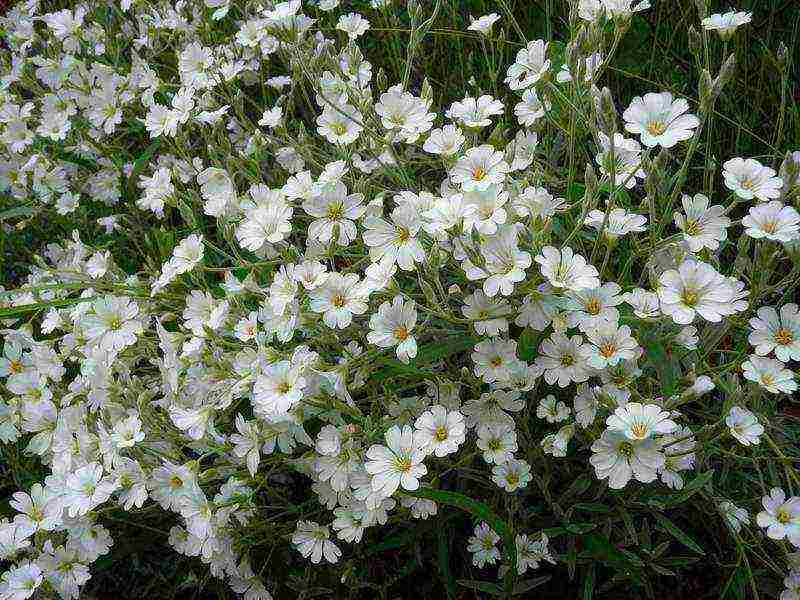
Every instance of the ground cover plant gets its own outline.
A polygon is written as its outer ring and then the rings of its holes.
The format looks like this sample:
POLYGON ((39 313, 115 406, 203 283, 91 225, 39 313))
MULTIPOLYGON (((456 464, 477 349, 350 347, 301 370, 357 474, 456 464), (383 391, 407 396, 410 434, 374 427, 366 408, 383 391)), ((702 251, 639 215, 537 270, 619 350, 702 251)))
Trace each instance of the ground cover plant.
POLYGON ((0 598, 512 598, 800 598, 800 493, 797 365, 800 359, 800 144, 796 56, 800 10, 793 2, 754 1, 732 8, 700 0, 471 1, 265 2, 234 0, 51 2, 31 0, 12 5, 0 21, 4 45, 0 75, 0 211, 4 287, 0 291, 0 598))

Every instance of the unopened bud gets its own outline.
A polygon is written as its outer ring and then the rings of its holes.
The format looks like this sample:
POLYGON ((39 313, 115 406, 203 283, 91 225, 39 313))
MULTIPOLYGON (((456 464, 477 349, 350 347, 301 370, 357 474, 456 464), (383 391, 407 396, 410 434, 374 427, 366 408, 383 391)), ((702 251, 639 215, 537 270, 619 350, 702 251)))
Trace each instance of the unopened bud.
POLYGON ((736 59, 734 54, 731 54, 726 60, 720 69, 720 70, 714 83, 714 96, 718 97, 722 89, 732 78, 735 72, 736 66, 736 59))
POLYGON ((598 187, 598 181, 596 173, 592 163, 587 163, 586 166, 584 179, 585 183, 585 196, 593 196, 596 191, 598 187))
POLYGON ((378 70, 376 77, 376 83, 378 92, 385 92, 388 88, 388 79, 384 70, 381 66, 378 70))
POLYGON ((700 54, 702 50, 702 39, 700 35, 694 26, 690 26, 688 33, 688 42, 689 48, 692 54, 697 58, 700 54))
POLYGON ((429 82, 428 77, 425 77, 422 83, 421 88, 421 97, 429 106, 433 99, 433 89, 429 82))
POLYGON ((800 183, 800 151, 792 152, 788 151, 780 168, 780 175, 784 183, 783 192, 786 193, 800 183))
POLYGON ((598 111, 598 128, 610 138, 612 139, 617 130, 617 114, 612 95, 608 87, 604 87, 601 91, 597 107, 598 111))
POLYGON ((704 113, 709 104, 713 102, 714 83, 709 72, 704 68, 700 75, 699 86, 699 92, 701 109, 704 113))

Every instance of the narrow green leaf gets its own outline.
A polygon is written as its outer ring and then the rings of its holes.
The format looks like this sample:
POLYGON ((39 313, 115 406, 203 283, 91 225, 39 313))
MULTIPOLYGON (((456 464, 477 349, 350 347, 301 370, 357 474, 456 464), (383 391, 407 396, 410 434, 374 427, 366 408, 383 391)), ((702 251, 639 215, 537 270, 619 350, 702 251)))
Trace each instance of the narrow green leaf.
POLYGON ((463 587, 487 593, 491 595, 499 596, 503 595, 503 590, 501 586, 495 583, 473 580, 457 580, 457 584, 463 587))
POLYGON ((445 528, 439 528, 437 537, 438 539, 438 567, 446 588, 448 598, 452 599, 456 597, 456 583, 450 568, 449 540, 445 528))
POLYGON ((705 555, 705 551, 691 538, 676 525, 664 515, 654 512, 654 516, 659 522, 662 528, 682 544, 688 548, 702 555, 705 555))
POLYGON ((542 585, 551 579, 551 576, 547 575, 519 582, 514 586, 513 595, 520 595, 542 585))

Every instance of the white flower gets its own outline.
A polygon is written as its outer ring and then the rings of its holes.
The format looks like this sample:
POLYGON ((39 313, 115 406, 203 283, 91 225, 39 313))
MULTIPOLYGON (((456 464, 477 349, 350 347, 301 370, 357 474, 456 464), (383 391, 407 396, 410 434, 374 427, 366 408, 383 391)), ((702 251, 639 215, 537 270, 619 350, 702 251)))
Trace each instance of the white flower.
POLYGON ((374 444, 367 450, 366 455, 365 470, 372 476, 371 483, 372 490, 384 497, 389 497, 400 487, 406 490, 413 491, 419 488, 419 478, 427 474, 427 468, 422 463, 425 457, 425 450, 418 435, 414 435, 413 429, 409 426, 405 426, 401 429, 395 425, 385 433, 386 446, 374 444))
POLYGON ((529 127, 533 125, 540 119, 544 117, 546 113, 551 107, 547 99, 540 99, 535 89, 531 88, 525 90, 522 96, 522 100, 514 106, 514 112, 520 124, 525 127, 529 127))
POLYGON ((434 405, 419 416, 415 422, 415 436, 427 453, 431 453, 438 457, 442 457, 457 451, 459 446, 465 441, 465 433, 466 429, 464 415, 458 411, 448 411, 444 406, 434 405))
POLYGON ((742 364, 742 368, 745 379, 756 383, 768 391, 775 394, 792 392, 798 389, 798 385, 794 378, 794 374, 792 370, 787 369, 783 363, 773 359, 751 355, 747 361, 742 364))
POLYGON ((395 263, 403 270, 412 270, 415 263, 422 263, 425 259, 425 255, 422 245, 416 237, 421 229, 421 221, 416 210, 411 206, 404 204, 395 208, 391 214, 391 223, 379 217, 367 217, 364 222, 366 230, 363 234, 364 243, 370 247, 370 256, 374 262, 385 260, 395 263))
POLYGON ((326 138, 330 143, 335 144, 347 145, 353 143, 359 136, 363 128, 362 122, 363 118, 360 112, 354 107, 348 104, 338 106, 326 104, 321 115, 315 119, 318 126, 318 133, 326 138))
MULTIPOLYGON (((508 413, 518 412, 525 407, 525 400, 521 398, 521 393, 516 390, 507 391, 496 389, 490 392, 482 393, 479 398, 474 398, 465 403, 461 410, 467 419, 467 427, 473 427, 480 425, 499 424, 513 429, 514 425, 513 417, 508 413)), ((510 443, 511 439, 505 439, 510 443)))
POLYGON ((136 200, 137 206, 143 210, 150 210, 160 218, 163 217, 164 200, 170 197, 174 192, 174 187, 171 181, 171 171, 167 168, 160 168, 155 170, 151 178, 142 175, 137 185, 144 190, 144 197, 136 200))
POLYGON ((736 312, 735 300, 736 292, 729 280, 721 275, 711 266, 705 263, 689 259, 681 263, 677 270, 668 270, 661 275, 657 291, 661 304, 661 309, 664 314, 670 316, 676 323, 687 325, 693 322, 697 314, 707 321, 718 322, 724 317, 736 312))
POLYGON ((483 453, 483 457, 486 462, 490 464, 502 464, 508 461, 518 449, 516 437, 516 433, 513 427, 513 418, 511 424, 502 422, 482 424, 478 429, 478 435, 477 446, 483 453))
POLYGON ((582 332, 587 332, 605 323, 617 324, 619 317, 619 312, 615 307, 623 302, 623 296, 619 295, 621 290, 620 286, 613 282, 608 282, 599 287, 582 289, 578 291, 571 291, 566 294, 567 299, 565 309, 577 313, 578 325, 582 332))
POLYGON ((670 419, 670 413, 664 410, 658 405, 629 402, 626 406, 617 408, 613 414, 609 416, 606 423, 609 429, 621 432, 627 439, 638 441, 648 439, 657 434, 670 434, 678 427, 676 423, 670 419))
POLYGON ((340 16, 336 28, 347 33, 350 40, 354 40, 361 36, 370 28, 370 22, 361 15, 357 13, 348 13, 350 14, 340 16))
POLYGON ((94 301, 92 305, 92 312, 85 317, 83 321, 84 330, 87 337, 105 350, 116 353, 127 347, 136 344, 137 336, 143 332, 143 326, 139 318, 139 307, 132 299, 121 297, 107 296, 94 301))
POLYGON ((341 246, 346 246, 357 237, 357 231, 354 221, 362 217, 366 213, 366 208, 363 204, 364 196, 360 193, 348 195, 346 187, 340 181, 328 187, 320 194, 304 201, 302 206, 305 212, 316 218, 308 227, 308 237, 316 239, 325 244, 329 243, 333 238, 341 246))
POLYGON ((449 109, 445 112, 445 116, 451 120, 459 122, 465 127, 469 129, 483 128, 491 124, 491 117, 497 115, 502 115, 504 110, 503 103, 488 95, 483 95, 477 98, 467 97, 460 101, 454 102, 449 109))
POLYGON ((543 40, 535 40, 528 43, 526 47, 518 51, 515 61, 508 69, 505 83, 513 90, 525 89, 537 83, 549 69, 551 62, 546 56, 548 43, 543 40))
POLYGON ((539 539, 535 539, 524 534, 518 534, 515 539, 515 543, 517 556, 517 573, 521 575, 529 569, 538 569, 540 561, 545 561, 555 564, 555 560, 549 550, 549 538, 543 531, 539 539))
POLYGON ((475 526, 474 533, 468 540, 467 550, 473 555, 472 560, 473 564, 479 568, 483 568, 487 564, 495 564, 500 557, 500 553, 497 544, 500 540, 500 536, 490 528, 487 523, 482 522, 475 526))
POLYGON ((470 15, 470 24, 466 30, 478 32, 485 35, 489 34, 494 23, 500 19, 499 15, 495 13, 491 13, 475 19, 470 15))
POLYGON ((727 500, 725 500, 719 503, 718 508, 730 527, 737 533, 741 530, 743 524, 747 524, 749 521, 748 511, 735 505, 735 504, 727 500))
POLYGON ((518 226, 511 225, 500 228, 495 235, 485 240, 481 245, 480 250, 485 262, 484 268, 478 267, 467 258, 461 265, 470 280, 484 279, 483 292, 489 297, 494 297, 499 293, 505 296, 513 294, 515 284, 525 280, 525 270, 531 265, 532 261, 530 253, 520 250, 518 246, 518 226))
POLYGON ((204 213, 210 216, 218 217, 226 215, 230 213, 236 200, 236 190, 233 183, 228 174, 225 170, 215 167, 209 167, 198 173, 196 178, 201 190, 201 195, 204 200, 204 213))
POLYGON ((456 184, 460 185, 464 191, 485 190, 491 185, 503 183, 509 170, 509 165, 504 159, 504 153, 495 150, 491 145, 483 145, 470 149, 461 157, 450 172, 450 179, 456 184))
POLYGON ((4 572, 0 581, 0 593, 4 600, 25 600, 32 597, 44 580, 44 575, 41 568, 34 562, 25 561, 13 567, 10 567, 8 571, 4 572))
POLYGON ((367 335, 367 340, 371 343, 383 348, 396 347, 396 352, 399 359, 406 364, 417 355, 417 344, 416 339, 411 333, 416 323, 417 315, 414 301, 404 302, 403 297, 397 294, 391 302, 382 303, 377 312, 371 316, 369 323, 370 331, 367 335))
POLYGON ((403 89, 399 83, 380 95, 379 102, 375 104, 375 111, 381 118, 381 122, 384 128, 391 132, 396 132, 398 139, 407 143, 415 143, 420 135, 430 130, 436 115, 429 112, 430 100, 419 99, 403 89))
POLYGON ((103 476, 103 470, 100 464, 93 462, 77 469, 66 477, 65 486, 66 490, 63 501, 70 517, 76 517, 81 516, 108 500, 117 487, 116 482, 111 478, 103 476))
POLYGON ((265 110, 262 116, 259 120, 257 124, 262 127, 270 128, 274 128, 278 126, 283 116, 282 108, 280 106, 276 106, 271 109, 265 110))
POLYGON ((590 464, 594 467, 597 477, 601 480, 608 479, 608 486, 613 489, 623 489, 632 478, 643 483, 649 483, 656 479, 658 470, 664 466, 665 458, 661 452, 659 442, 651 438, 636 440, 631 440, 621 431, 606 429, 600 438, 594 442, 591 447, 593 454, 590 459, 590 464))
POLYGON ((715 250, 719 247, 720 242, 725 240, 727 236, 727 228, 731 223, 729 218, 725 216, 725 209, 719 205, 709 206, 709 200, 705 195, 698 193, 693 198, 687 195, 683 195, 682 202, 684 213, 674 212, 675 225, 683 232, 684 240, 692 252, 698 252, 704 248, 715 250))
POLYGON ((475 366, 475 375, 481 378, 487 383, 508 380, 511 376, 510 369, 511 365, 516 359, 516 341, 510 340, 492 339, 483 341, 477 344, 471 356, 475 366))
POLYGON ((525 487, 532 479, 530 466, 526 461, 510 458, 507 462, 497 465, 492 468, 492 478, 494 482, 508 493, 512 493, 517 490, 525 487))
POLYGON ((634 310, 634 314, 641 319, 656 319, 660 314, 660 307, 658 295, 652 292, 639 288, 635 289, 622 295, 624 302, 630 305, 634 310))
POLYGON ((513 199, 512 205, 517 215, 524 217, 528 216, 545 220, 549 219, 565 208, 566 200, 563 198, 555 197, 542 187, 526 187, 523 192, 513 199))
POLYGON ((774 351, 776 358, 784 363, 790 360, 800 361, 800 311, 796 304, 785 304, 778 313, 773 307, 762 307, 757 311, 758 316, 750 319, 749 324, 753 330, 748 337, 749 343, 754 346, 757 355, 764 356, 774 351))
POLYGON ((527 295, 524 299, 518 316, 515 323, 521 327, 529 327, 536 331, 544 331, 551 322, 562 306, 563 301, 561 297, 554 295, 552 286, 546 283, 538 286, 537 290, 527 295))
POLYGON ((256 184, 249 191, 256 205, 246 211, 244 220, 240 223, 236 230, 236 238, 241 246, 255 252, 261 249, 266 244, 273 244, 283 241, 292 231, 291 221, 293 209, 287 202, 282 192, 278 190, 270 190, 265 184, 256 184))
POLYGON ((744 446, 757 445, 760 443, 760 437, 764 432, 764 427, 758 422, 758 418, 751 412, 739 406, 733 406, 726 417, 725 422, 732 436, 744 446))
POLYGON ((646 174, 642 167, 642 147, 636 140, 626 138, 620 133, 615 133, 612 139, 602 132, 598 132, 598 139, 601 148, 595 158, 602 174, 607 177, 612 185, 624 185, 628 189, 634 188, 637 183, 637 179, 644 179, 646 174))
POLYGON ((328 327, 333 328, 343 329, 350 325, 353 315, 359 315, 365 313, 367 309, 366 297, 359 284, 358 275, 353 273, 346 274, 330 273, 324 284, 309 292, 310 301, 310 307, 314 312, 323 313, 323 320, 328 327))
POLYGON ((30 493, 18 492, 14 493, 8 504, 18 512, 14 519, 14 523, 28 535, 40 531, 54 531, 61 523, 61 508, 49 489, 36 482, 30 489, 30 493))
POLYGON ((722 14, 714 14, 702 20, 702 26, 707 30, 716 31, 723 40, 730 38, 737 28, 750 22, 752 18, 752 13, 746 12, 738 12, 733 10, 722 14))
POLYGON ((644 97, 635 97, 628 108, 624 111, 625 129, 632 133, 640 135, 641 143, 648 147, 661 146, 665 148, 671 148, 679 142, 687 140, 692 137, 695 128, 699 127, 700 121, 696 116, 690 113, 686 114, 689 108, 688 103, 685 99, 673 99, 672 93, 666 92, 645 94, 644 97))
POLYGON ((549 423, 556 423, 566 420, 569 416, 571 411, 564 402, 558 401, 552 394, 547 396, 539 402, 536 413, 538 418, 545 419, 549 423))
POLYGON ((800 547, 800 497, 793 496, 787 500, 785 493, 781 488, 771 488, 769 495, 762 496, 762 504, 765 510, 757 514, 756 519, 758 525, 766 530, 766 535, 770 538, 776 540, 788 539, 796 547, 800 547))
POLYGON ((633 359, 639 355, 639 347, 637 341, 632 337, 630 328, 625 325, 618 327, 615 322, 602 322, 585 331, 589 344, 585 345, 585 355, 590 366, 596 369, 601 369, 614 366, 622 360, 633 359))
POLYGON ((636 213, 630 213, 622 208, 614 208, 608 212, 607 217, 605 212, 596 209, 589 212, 585 220, 585 224, 599 231, 602 231, 604 236, 615 240, 630 233, 636 233, 646 231, 647 218, 636 213))
POLYGON ((288 359, 265 366, 262 374, 256 379, 253 390, 253 396, 254 410, 263 415, 273 417, 280 417, 286 415, 304 396, 304 391, 306 384, 306 379, 302 375, 302 367, 292 364, 288 359))
POLYGON ((449 123, 440 129, 435 129, 431 131, 429 137, 424 141, 423 150, 431 154, 446 156, 451 156, 457 153, 464 143, 466 138, 458 127, 449 123))
POLYGON ((738 157, 726 161, 723 165, 723 174, 725 185, 739 197, 745 200, 749 200, 755 198, 763 202, 779 198, 783 182, 781 178, 776 176, 776 172, 772 169, 763 165, 755 159, 745 159, 738 157))
POLYGON ((504 207, 508 200, 508 193, 503 191, 501 186, 493 185, 483 190, 470 191, 462 193, 462 205, 469 208, 463 219, 463 229, 466 234, 473 229, 484 235, 489 236, 496 234, 498 226, 507 222, 507 213, 504 207))
POLYGON ((800 238, 800 214, 793 207, 783 205, 778 199, 770 202, 759 204, 750 208, 748 214, 742 220, 742 225, 746 228, 745 232, 748 236, 758 239, 766 239, 779 242, 790 242, 800 238))
POLYGON ((341 555, 341 551, 330 539, 330 532, 329 528, 310 521, 298 521, 296 529, 292 537, 292 542, 300 553, 306 558, 309 558, 314 565, 320 563, 323 557, 330 563, 337 563, 341 555))
POLYGON ((547 339, 542 342, 539 348, 539 355, 536 359, 536 366, 542 370, 546 382, 551 385, 557 383, 559 387, 566 387, 572 382, 584 382, 589 378, 590 374, 586 356, 586 348, 582 347, 583 339, 580 335, 569 337, 562 333, 555 332, 547 339))
POLYGON ((497 336, 502 331, 508 331, 509 323, 505 317, 512 313, 509 303, 504 300, 497 300, 487 297, 482 290, 477 290, 464 299, 465 304, 462 310, 464 316, 472 321, 476 332, 482 335, 497 336))
POLYGON ((589 264, 583 256, 574 253, 570 247, 566 246, 560 250, 552 246, 545 246, 535 260, 540 266, 542 274, 555 288, 565 288, 569 290, 576 291, 586 288, 595 288, 600 286, 599 274, 596 268, 589 264))

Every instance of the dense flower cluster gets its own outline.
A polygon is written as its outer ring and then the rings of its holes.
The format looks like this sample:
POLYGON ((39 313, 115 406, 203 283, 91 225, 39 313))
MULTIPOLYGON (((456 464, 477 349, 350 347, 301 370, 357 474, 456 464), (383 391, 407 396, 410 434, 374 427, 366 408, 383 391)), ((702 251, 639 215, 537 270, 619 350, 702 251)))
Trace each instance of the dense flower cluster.
MULTIPOLYGON (((369 14, 333 14, 339 0, 239 3, 223 0, 94 2, 48 13, 47 3, 29 0, 14 7, 2 21, 11 49, 0 86, 0 187, 20 201, 34 197, 40 209, 78 217, 99 203, 107 214, 98 223, 126 244, 155 231, 168 247, 155 261, 121 256, 77 229, 69 240, 53 240, 20 288, 3 292, 0 439, 40 458, 49 475, 13 496, 14 519, 0 521, 0 558, 9 563, 0 581, 0 600, 23 600, 45 585, 66 599, 77 597, 95 560, 113 550, 113 534, 101 520, 105 507, 133 510, 155 504, 181 518, 168 535, 178 553, 198 557, 245 599, 268 598, 269 573, 257 575, 240 539, 258 525, 263 489, 299 484, 276 474, 300 474, 324 511, 292 521, 291 544, 312 563, 339 561, 346 548, 395 515, 435 519, 440 508, 435 493, 459 461, 475 459, 476 470, 506 494, 519 494, 539 479, 534 461, 579 460, 598 486, 684 488, 705 441, 722 436, 745 452, 768 435, 756 398, 797 392, 800 315, 780 278, 799 262, 798 154, 788 156, 777 172, 756 158, 727 157, 716 176, 730 195, 687 187, 688 162, 732 66, 711 79, 697 106, 662 90, 619 101, 597 83, 613 56, 602 43, 587 53, 578 40, 565 49, 541 39, 525 43, 507 67, 503 99, 486 93, 438 99, 427 81, 416 87, 376 74, 357 43, 370 35, 369 14), (588 165, 573 155, 554 166, 553 128, 571 107, 591 133, 588 165), (722 368, 705 360, 725 335, 750 345, 722 368), (703 419, 683 408, 717 391, 720 397, 703 419), (135 161, 120 160, 119 140, 138 143, 135 161), (501 118, 517 127, 506 140, 491 133, 501 118), (586 176, 566 179, 564 165, 586 176)), ((544 531, 514 531, 513 543, 480 521, 465 544, 480 569, 515 555, 516 575, 557 560, 544 531)), ((772 538, 800 547, 800 499, 775 488, 754 521, 772 538)), ((648 2, 581 0, 575 3, 584 37, 600 38, 607 22, 621 28, 648 2)), ((704 18, 701 27, 729 38, 751 15, 732 13, 704 18)), ((717 499, 719 513, 735 533, 752 524, 747 512, 729 500, 717 499)), ((503 16, 491 14, 472 20, 469 31, 489 37, 503 16)), ((412 26, 424 30, 424 9, 409 1, 412 26)), ((800 571, 791 571, 785 585, 797 591, 800 571)), ((388 1, 372 0, 373 10, 395 10, 388 1)))

